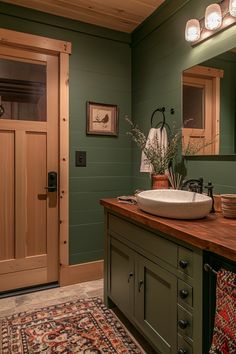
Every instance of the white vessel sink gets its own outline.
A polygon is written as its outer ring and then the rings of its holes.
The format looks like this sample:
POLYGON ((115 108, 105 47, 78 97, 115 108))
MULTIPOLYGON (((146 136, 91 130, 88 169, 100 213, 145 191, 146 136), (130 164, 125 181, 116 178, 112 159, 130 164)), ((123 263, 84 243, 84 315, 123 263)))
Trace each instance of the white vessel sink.
POLYGON ((212 199, 205 195, 194 192, 185 191, 181 190, 161 189, 154 190, 149 190, 141 192, 137 196, 137 203, 140 209, 151 214, 157 215, 162 217, 178 219, 197 219, 205 217, 210 211, 212 206, 212 199))

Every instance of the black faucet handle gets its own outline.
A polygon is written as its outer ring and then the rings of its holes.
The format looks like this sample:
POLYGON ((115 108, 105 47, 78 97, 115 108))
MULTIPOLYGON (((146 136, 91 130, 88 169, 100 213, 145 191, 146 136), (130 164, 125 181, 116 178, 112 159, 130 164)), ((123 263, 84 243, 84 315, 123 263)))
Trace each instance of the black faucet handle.
POLYGON ((214 188, 212 183, 210 180, 207 185, 205 187, 207 190, 207 195, 211 197, 213 197, 213 188, 214 188))

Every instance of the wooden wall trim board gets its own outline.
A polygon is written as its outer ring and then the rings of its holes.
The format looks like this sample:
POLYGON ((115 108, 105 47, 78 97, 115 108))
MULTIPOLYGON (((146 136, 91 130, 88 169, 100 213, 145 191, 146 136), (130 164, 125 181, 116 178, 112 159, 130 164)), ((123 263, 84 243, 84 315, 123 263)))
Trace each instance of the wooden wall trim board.
POLYGON ((104 264, 103 260, 99 260, 99 261, 92 262, 74 265, 61 266, 60 277, 60 286, 72 285, 73 284, 90 281, 99 279, 103 278, 103 270, 104 264))
POLYGON ((54 39, 25 33, 18 32, 1 28, 0 29, 0 43, 7 45, 12 45, 20 47, 26 47, 41 52, 50 52, 59 53, 63 52, 64 53, 71 54, 71 43, 69 42, 54 39))
POLYGON ((59 250, 60 266, 64 266, 69 264, 69 215, 68 216, 69 208, 69 56, 64 53, 60 53, 60 107, 59 111, 60 139, 60 187, 59 191, 60 219, 59 217, 60 227, 59 250))

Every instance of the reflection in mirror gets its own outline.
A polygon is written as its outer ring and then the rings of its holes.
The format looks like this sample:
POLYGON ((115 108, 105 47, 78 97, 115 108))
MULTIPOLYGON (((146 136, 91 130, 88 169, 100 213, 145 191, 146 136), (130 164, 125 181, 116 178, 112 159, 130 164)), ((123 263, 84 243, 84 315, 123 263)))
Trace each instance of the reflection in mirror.
POLYGON ((183 120, 182 131, 182 145, 183 155, 230 155, 236 153, 235 147, 236 135, 236 49, 231 50, 184 71, 182 77, 182 91, 183 99, 182 116, 183 120))

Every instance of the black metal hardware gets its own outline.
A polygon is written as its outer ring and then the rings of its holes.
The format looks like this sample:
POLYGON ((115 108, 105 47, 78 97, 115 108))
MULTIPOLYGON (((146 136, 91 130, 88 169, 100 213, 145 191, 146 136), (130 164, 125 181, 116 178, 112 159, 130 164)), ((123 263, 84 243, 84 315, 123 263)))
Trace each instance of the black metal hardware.
POLYGON ((0 104, 0 119, 2 117, 5 111, 5 110, 2 104, 0 104))
POLYGON ((128 283, 129 283, 131 278, 132 278, 134 274, 131 272, 130 271, 128 278, 128 283))
POLYGON ((210 272, 209 271, 216 275, 217 275, 217 271, 212 268, 208 263, 205 263, 204 265, 204 269, 206 272, 210 272))
POLYGON ((139 282, 138 289, 139 293, 140 292, 144 282, 142 281, 144 280, 140 280, 139 282))
POLYGON ((181 289, 179 292, 180 298, 182 299, 186 299, 187 298, 189 294, 188 290, 184 289, 181 289))
POLYGON ((189 263, 189 262, 185 260, 181 260, 179 261, 179 265, 182 269, 186 269, 189 263))
POLYGON ((207 195, 212 198, 212 204, 211 213, 214 213, 215 212, 214 205, 213 189, 213 186, 211 181, 209 181, 207 185, 205 187, 207 190, 207 195))
POLYGON ((189 324, 190 323, 186 320, 179 320, 178 322, 178 326, 182 329, 186 329, 189 324))
POLYGON ((156 129, 159 125, 161 130, 165 127, 167 127, 169 131, 170 135, 171 133, 171 129, 167 122, 166 123, 165 113, 164 115, 165 109, 165 107, 162 107, 155 109, 152 114, 151 117, 151 127, 153 127, 153 122, 154 116, 157 112, 161 112, 162 114, 162 121, 158 122, 155 127, 156 129))
POLYGON ((178 350, 178 354, 188 354, 188 351, 186 349, 180 348, 178 350))
POLYGON ((203 190, 203 179, 204 178, 200 177, 197 179, 188 179, 183 181, 182 184, 181 189, 185 189, 183 188, 188 187, 188 190, 202 194, 203 190))
POLYGON ((48 186, 47 186, 44 188, 48 190, 48 192, 56 192, 57 190, 57 172, 53 171, 52 171, 48 173, 48 186))
POLYGON ((86 155, 86 151, 76 151, 75 154, 75 166, 80 167, 86 167, 86 159, 87 161, 86 155))

